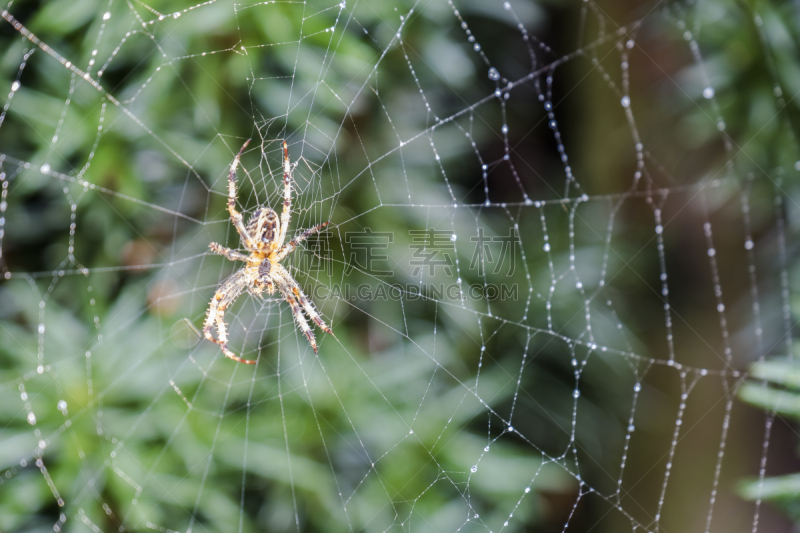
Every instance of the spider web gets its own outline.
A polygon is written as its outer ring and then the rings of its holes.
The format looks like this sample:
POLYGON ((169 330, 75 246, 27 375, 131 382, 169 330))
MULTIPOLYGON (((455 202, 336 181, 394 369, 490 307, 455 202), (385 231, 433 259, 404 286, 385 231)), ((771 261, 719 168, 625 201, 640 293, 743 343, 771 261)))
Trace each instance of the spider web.
MULTIPOLYGON (((0 530, 219 531, 765 531, 782 522, 759 503, 739 502, 734 485, 745 473, 765 478, 774 416, 750 412, 734 400, 748 363, 770 355, 792 355, 783 178, 798 171, 786 160, 765 170, 728 131, 710 65, 702 56, 703 15, 677 4, 645 3, 619 17, 591 0, 570 8, 566 24, 578 39, 568 48, 552 45, 546 8, 526 1, 336 2, 321 0, 156 5, 110 1, 86 7, 54 2, 37 8, 11 2, 3 12, 5 102, 0 119, 0 232, 3 435, 0 447, 0 530), (330 227, 284 261, 337 336, 314 329, 321 350, 315 356, 281 298, 243 295, 225 315, 233 351, 257 365, 235 365, 199 333, 214 289, 238 266, 208 252, 208 242, 241 248, 225 208, 228 165, 247 138, 253 138, 241 161, 237 204, 247 219, 258 207, 282 205, 282 140, 296 165, 290 235, 329 220, 330 227), (696 113, 689 155, 672 150, 680 123, 659 122, 649 111, 657 91, 635 86, 639 70, 660 79, 683 114, 696 113), (657 48, 667 42, 681 50, 685 78, 658 66, 657 48), (163 109, 165 92, 178 110, 163 109)), ((786 103, 775 80, 775 107, 786 103)))

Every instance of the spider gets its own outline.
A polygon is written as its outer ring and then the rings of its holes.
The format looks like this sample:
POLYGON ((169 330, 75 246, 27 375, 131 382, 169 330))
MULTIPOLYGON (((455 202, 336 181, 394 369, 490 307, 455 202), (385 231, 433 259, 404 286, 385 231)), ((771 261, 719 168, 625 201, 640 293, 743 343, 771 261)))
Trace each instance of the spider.
POLYGON ((334 334, 324 322, 313 304, 302 291, 298 283, 280 262, 296 249, 298 244, 327 226, 327 222, 306 230, 284 245, 291 217, 292 187, 292 174, 297 165, 290 163, 287 144, 283 141, 283 184, 284 194, 283 209, 279 218, 275 210, 268 207, 258 207, 245 226, 241 213, 236 211, 236 171, 242 154, 251 140, 247 140, 239 151, 231 165, 229 175, 227 208, 232 222, 240 237, 242 245, 249 255, 222 246, 215 242, 209 244, 210 250, 232 261, 242 261, 246 265, 221 283, 211 301, 204 326, 204 334, 207 339, 220 345, 225 356, 241 363, 253 364, 257 361, 243 359, 234 354, 227 346, 227 333, 224 317, 225 311, 245 289, 252 295, 261 298, 264 291, 271 296, 277 290, 290 306, 295 320, 316 354, 318 349, 314 335, 303 313, 326 333, 334 334), (212 329, 216 324, 217 338, 212 335, 212 329))

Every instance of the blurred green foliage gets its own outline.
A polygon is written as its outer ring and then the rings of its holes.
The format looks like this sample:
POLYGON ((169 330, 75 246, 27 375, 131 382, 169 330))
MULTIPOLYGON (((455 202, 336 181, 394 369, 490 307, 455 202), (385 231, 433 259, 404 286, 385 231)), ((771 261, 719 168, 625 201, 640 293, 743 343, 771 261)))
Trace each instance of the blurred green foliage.
MULTIPOLYGON (((793 420, 800 420, 800 364, 792 360, 775 360, 754 364, 749 374, 753 381, 744 384, 739 391, 739 397, 744 401, 768 412, 773 416, 786 417, 793 420)), ((749 500, 762 500, 771 502, 785 511, 796 523, 800 523, 800 474, 789 474, 785 475, 750 479, 741 484, 740 491, 743 497, 749 500)))
MULTIPOLYGON (((333 321, 341 346, 325 338, 317 361, 279 304, 255 307, 243 301, 231 319, 240 349, 263 361, 255 370, 222 360, 216 346, 198 340, 196 330, 215 286, 233 267, 220 258, 202 255, 211 240, 235 245, 224 208, 226 168, 244 137, 266 139, 244 157, 239 202, 249 211, 275 197, 279 152, 275 138, 288 137, 293 159, 303 154, 309 163, 298 168, 293 228, 307 227, 324 216, 338 225, 395 194, 392 179, 381 180, 380 190, 343 186, 398 140, 377 117, 382 105, 406 110, 393 124, 405 139, 431 122, 421 102, 403 103, 417 88, 401 67, 405 61, 386 22, 409 5, 372 3, 343 14, 356 29, 329 34, 341 11, 290 3, 239 6, 219 1, 153 27, 132 25, 132 10, 149 19, 143 5, 113 4, 108 22, 102 22, 105 3, 87 1, 14 6, 14 14, 59 53, 86 68, 100 24, 105 24, 97 56, 114 60, 93 70, 98 78, 150 131, 137 125, 80 79, 70 91, 70 73, 40 51, 34 52, 1 133, 3 152, 74 174, 90 159, 85 179, 113 194, 86 191, 80 184, 49 179, 35 169, 7 170, 12 178, 4 252, 7 268, 16 274, 88 268, 90 274, 32 278, 20 274, 2 286, 2 325, 3 465, 8 474, 1 499, 0 530, 47 530, 64 512, 69 530, 165 527, 207 531, 296 529, 321 531, 384 530, 397 522, 450 531, 463 523, 467 509, 494 522, 507 514, 507 503, 535 479, 536 492, 575 490, 561 469, 513 441, 494 443, 486 455, 485 407, 459 380, 473 379, 475 361, 456 356, 459 334, 442 318, 435 338, 428 322, 435 307, 425 302, 416 310, 365 302, 365 309, 376 321, 337 307, 337 300, 316 302, 333 321), (355 95, 385 48, 390 56, 370 84, 389 87, 378 101, 370 88, 355 95), (41 458, 65 505, 61 508, 29 453, 41 458), (70 261, 69 212, 76 203, 75 261, 70 261), (376 327, 382 319, 394 326, 412 318, 405 334, 376 327), (40 347, 45 368, 41 376, 34 370, 40 347), (254 339, 237 325, 256 324, 254 339), (188 171, 165 146, 192 164, 188 171), (26 418, 26 408, 36 415, 35 430, 26 418), (326 157, 336 137, 335 159, 326 157), (476 474, 470 468, 485 455, 476 474), (104 128, 95 148, 98 123, 104 128), (60 140, 49 143, 57 126, 60 140)), ((442 22, 452 23, 452 13, 431 8, 404 35, 409 52, 418 49, 442 66, 459 62, 467 71, 442 71, 473 100, 477 94, 470 60, 442 22)), ((423 213, 408 212, 412 217, 365 216, 332 237, 340 252, 326 263, 333 270, 299 278, 305 286, 327 286, 343 278, 343 233, 368 226, 397 233, 396 250, 408 245, 408 228, 420 227, 423 213)), ((442 198, 426 181, 436 173, 416 143, 406 156, 407 187, 427 190, 424 203, 435 204, 442 198)), ((483 371, 479 393, 499 401, 510 399, 509 370, 498 365, 483 371)), ((6 27, 3 72, 7 80, 15 77, 23 48, 30 46, 6 27)), ((542 522, 542 498, 517 510, 519 524, 542 522)), ((432 82, 426 89, 431 101, 451 105, 432 82)), ((150 2, 148 9, 175 11, 184 5, 150 2)), ((376 281, 355 271, 346 280, 351 285, 376 281)), ((419 83, 430 84, 432 71, 420 68, 419 83)), ((458 158, 464 146, 446 148, 446 158, 458 158)), ((396 160, 380 171, 399 178, 396 160)))
MULTIPOLYGON (((447 2, 325 2, 236 4, 163 1, 122 3, 58 1, 13 3, 12 13, 59 53, 84 69, 95 56, 94 76, 149 129, 143 128, 40 50, 33 52, 0 132, 0 153, 33 164, 28 169, 4 159, 9 189, 2 260, 14 277, 0 285, 0 531, 50 531, 63 512, 68 530, 322 531, 483 531, 505 527, 519 531, 562 531, 580 494, 575 530, 618 531, 631 523, 596 493, 614 494, 622 456, 628 461, 619 505, 647 524, 659 495, 680 392, 674 370, 649 363, 666 359, 664 320, 651 206, 640 197, 619 207, 600 195, 627 191, 636 168, 635 145, 616 90, 602 78, 620 76, 619 47, 609 39, 547 72, 569 162, 591 203, 497 208, 497 204, 561 198, 564 190, 564 163, 538 94, 549 89, 543 75, 516 88, 504 105, 468 106, 599 35, 599 22, 629 23, 637 8, 622 2, 580 14, 584 3, 513 2, 518 21, 498 2, 456 1, 460 20, 447 2), (234 265, 206 252, 209 241, 237 245, 225 208, 227 167, 245 138, 256 140, 243 158, 239 204, 249 214, 259 205, 276 205, 280 194, 280 139, 288 139, 292 159, 299 159, 292 231, 331 219, 323 270, 306 271, 315 250, 298 251, 290 263, 334 328, 336 340, 319 333, 320 357, 314 357, 283 304, 243 298, 230 314, 235 350, 261 361, 256 368, 233 364, 197 334, 209 298, 234 265), (518 299, 459 303, 427 298, 346 301, 327 288, 422 284, 408 264, 413 244, 410 230, 452 230, 464 285, 501 282, 520 286, 518 299), (516 224, 524 246, 512 274, 470 271, 475 230, 502 237, 516 224), (369 229, 394 235, 381 276, 357 267, 347 235, 369 229), (572 263, 594 298, 590 307, 570 280, 551 289, 551 270, 568 271, 572 263), (641 360, 587 349, 586 307, 593 315, 593 343, 643 355, 641 360), (496 84, 463 29, 469 27, 504 78, 496 84), (534 66, 517 24, 555 51, 536 49, 534 66), (634 387, 642 380, 631 441, 627 437, 634 387), (86 180, 96 188, 38 171, 45 161, 55 171, 86 180), (503 165, 506 123, 517 169, 503 165), (491 170, 485 184, 472 142, 491 170), (612 220, 613 252, 606 255, 606 228, 612 220), (577 400, 574 361, 583 368, 577 400), (193 6, 179 17, 142 23, 193 6), (600 291, 600 266, 607 260, 608 275, 600 291), (484 184, 495 207, 484 210, 484 184)), ((629 58, 631 106, 648 155, 647 186, 673 186, 730 177, 734 183, 709 192, 706 205, 664 203, 664 218, 677 220, 664 232, 680 358, 694 367, 718 368, 720 346, 701 222, 708 212, 715 223, 729 309, 749 299, 739 205, 740 190, 749 189, 754 238, 767 253, 756 261, 767 295, 777 294, 780 269, 775 233, 774 190, 797 160, 796 111, 800 77, 792 6, 705 1, 694 7, 673 2, 647 18, 629 58), (685 32, 693 32, 703 54, 700 64, 691 54, 685 32), (713 103, 703 97, 705 69, 717 94, 713 103)), ((719 432, 684 441, 676 463, 690 465, 664 512, 664 530, 688 530, 701 520, 684 509, 709 495, 719 432)), ((749 410, 732 430, 722 486, 757 468, 759 451, 736 440, 763 423, 749 410)), ((15 80, 27 42, 5 22, 0 28, 0 72, 5 87, 15 80)), ((719 428, 703 417, 723 394, 702 380, 684 427, 719 428)), ((757 359, 752 318, 743 312, 731 318, 741 338, 740 365, 757 359)), ((747 385, 741 392, 753 404, 775 410, 770 396, 795 393, 747 385)), ((721 523, 750 519, 730 490, 721 523)), ((782 196, 797 198, 796 180, 783 180, 782 196)), ((424 282, 452 282, 455 275, 436 274, 424 282)), ((780 338, 780 327, 768 324, 765 339, 780 338)))

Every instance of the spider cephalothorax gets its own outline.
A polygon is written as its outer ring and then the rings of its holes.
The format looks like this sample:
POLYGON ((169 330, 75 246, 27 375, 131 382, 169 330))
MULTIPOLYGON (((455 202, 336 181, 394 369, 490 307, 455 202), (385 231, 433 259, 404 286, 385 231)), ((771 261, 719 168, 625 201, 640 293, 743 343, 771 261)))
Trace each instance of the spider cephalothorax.
POLYGON ((227 357, 242 363, 252 364, 257 361, 241 359, 228 349, 226 326, 224 322, 224 312, 245 289, 253 296, 261 297, 264 292, 271 295, 277 290, 289 304, 296 322, 316 353, 318 349, 313 333, 305 317, 304 313, 325 332, 333 334, 331 330, 322 319, 312 302, 308 299, 290 273, 279 263, 288 255, 293 252, 298 244, 326 226, 328 222, 306 230, 284 245, 291 216, 292 173, 296 165, 290 163, 287 146, 284 141, 283 179, 284 191, 283 209, 279 218, 275 210, 267 207, 258 208, 245 226, 241 214, 235 209, 236 195, 236 171, 242 154, 248 144, 249 139, 239 151, 230 167, 228 186, 229 191, 227 206, 232 222, 240 237, 242 246, 247 254, 227 248, 213 242, 209 246, 212 252, 222 255, 232 261, 243 261, 245 265, 221 284, 211 300, 204 328, 204 334, 206 338, 220 345, 223 352, 227 357), (212 328, 217 325, 217 339, 212 334, 212 328))

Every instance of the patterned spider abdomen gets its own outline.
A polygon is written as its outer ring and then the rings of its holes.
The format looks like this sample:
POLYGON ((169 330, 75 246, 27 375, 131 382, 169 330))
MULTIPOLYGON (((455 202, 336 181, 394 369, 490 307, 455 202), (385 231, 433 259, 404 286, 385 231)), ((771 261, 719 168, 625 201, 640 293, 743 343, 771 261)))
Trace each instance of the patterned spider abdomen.
POLYGON ((277 214, 272 208, 258 208, 248 222, 246 228, 248 233, 265 244, 275 241, 280 233, 280 222, 277 214), (261 229, 260 235, 259 228, 261 229))

